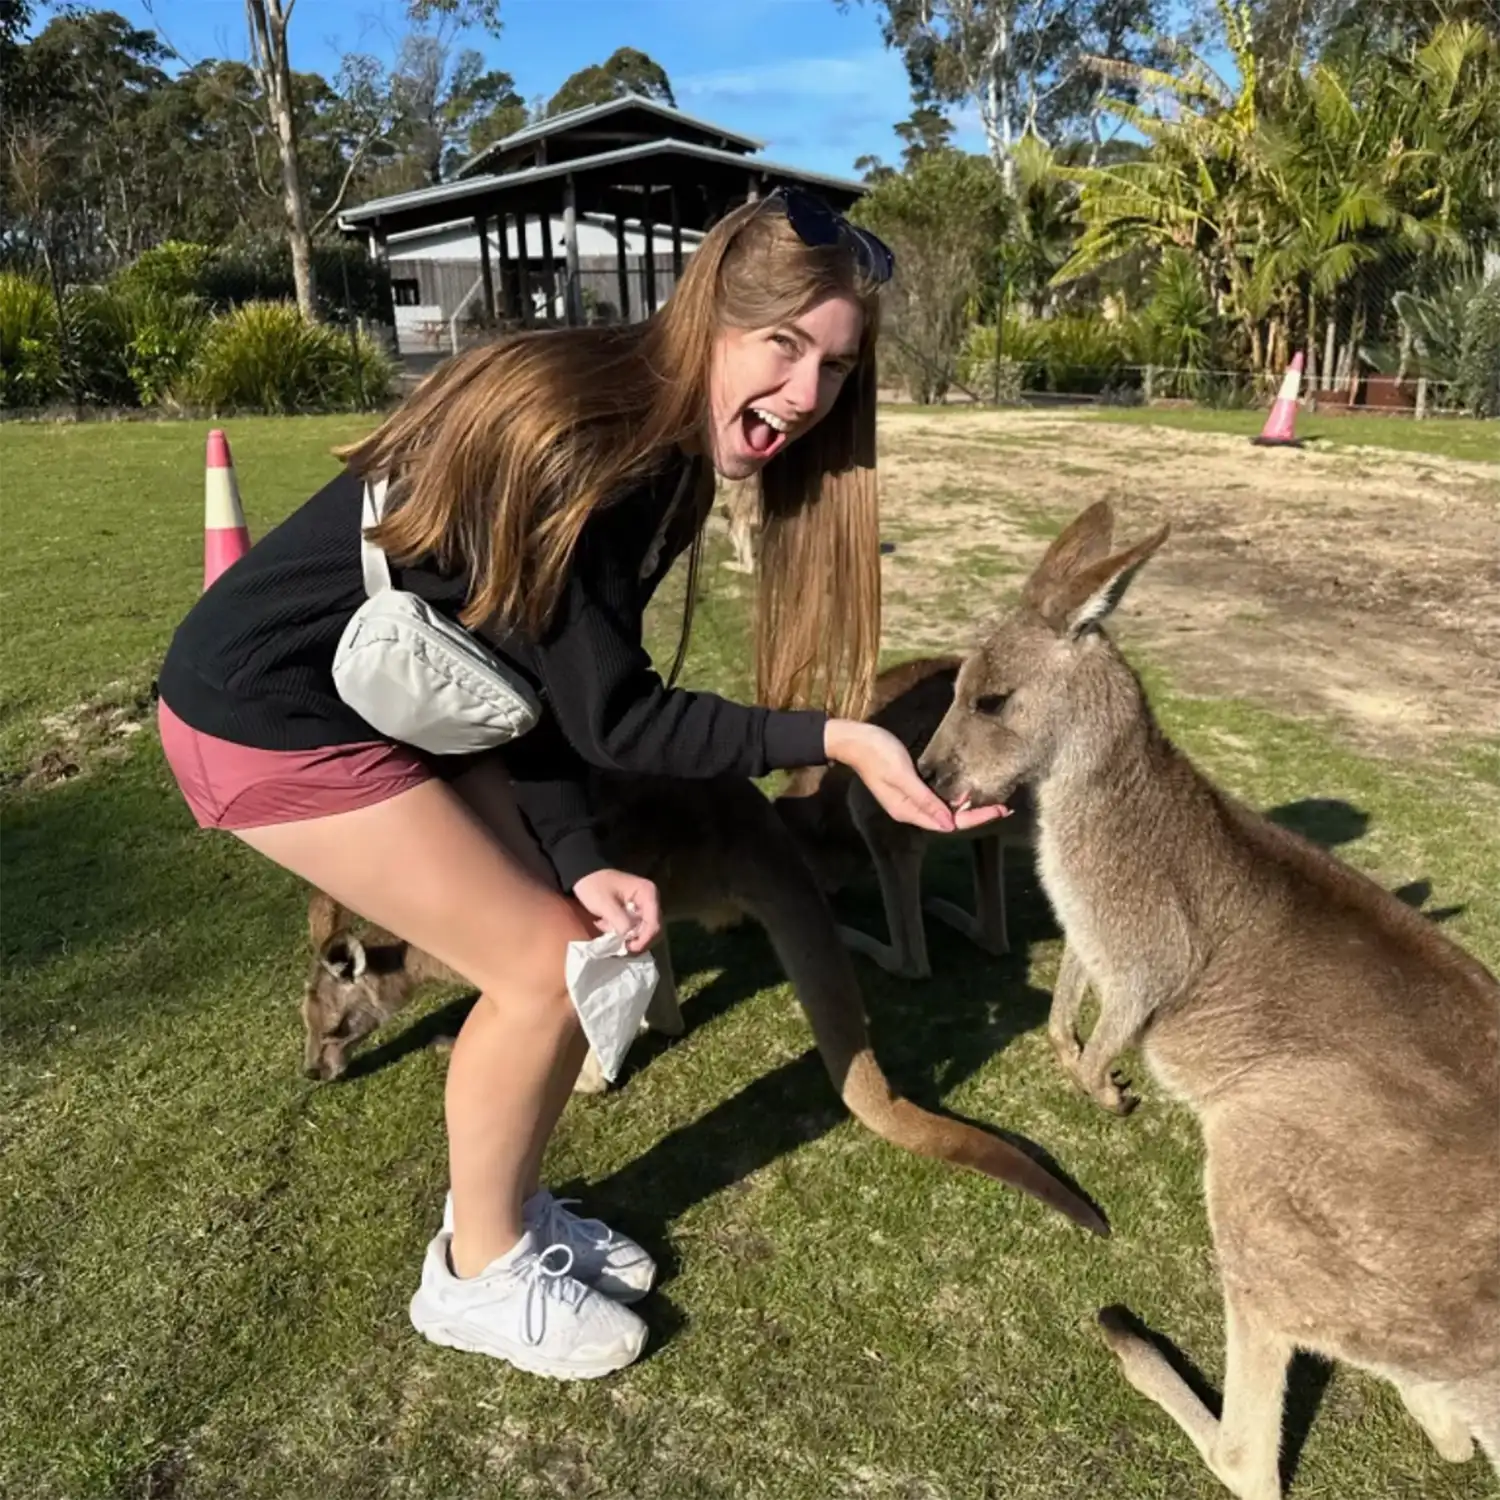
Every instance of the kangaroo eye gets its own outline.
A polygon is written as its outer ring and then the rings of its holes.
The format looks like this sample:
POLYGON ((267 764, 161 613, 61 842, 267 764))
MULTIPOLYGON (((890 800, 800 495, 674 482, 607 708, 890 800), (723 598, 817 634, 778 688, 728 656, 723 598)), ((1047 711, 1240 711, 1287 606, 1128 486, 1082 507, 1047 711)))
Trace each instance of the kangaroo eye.
POLYGON ((1006 701, 1006 696, 997 694, 989 694, 978 697, 974 702, 973 708, 976 713, 993 716, 1002 712, 1006 701))

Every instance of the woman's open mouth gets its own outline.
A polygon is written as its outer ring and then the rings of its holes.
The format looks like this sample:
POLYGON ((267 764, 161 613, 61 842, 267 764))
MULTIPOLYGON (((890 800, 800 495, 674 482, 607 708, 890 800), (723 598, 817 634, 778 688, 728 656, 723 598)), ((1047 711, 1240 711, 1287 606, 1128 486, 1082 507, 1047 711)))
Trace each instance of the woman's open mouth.
POLYGON ((747 407, 742 415, 740 425, 742 438, 749 457, 762 462, 774 456, 788 441, 788 423, 782 418, 764 408, 747 407))

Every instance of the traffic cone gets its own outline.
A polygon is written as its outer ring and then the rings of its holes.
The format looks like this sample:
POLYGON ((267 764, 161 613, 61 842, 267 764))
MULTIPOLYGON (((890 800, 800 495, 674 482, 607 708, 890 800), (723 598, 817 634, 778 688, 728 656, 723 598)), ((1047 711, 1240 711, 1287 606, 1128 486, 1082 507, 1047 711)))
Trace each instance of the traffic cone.
POLYGON ((1285 446, 1302 447, 1302 442, 1294 436, 1295 420, 1301 377, 1304 366, 1304 353, 1300 350, 1294 357, 1285 375, 1276 400, 1260 434, 1251 440, 1255 446, 1285 446))
POLYGON ((235 474, 226 436, 222 430, 214 429, 207 436, 205 496, 204 589, 208 588, 222 573, 250 549, 251 543, 238 492, 235 474))

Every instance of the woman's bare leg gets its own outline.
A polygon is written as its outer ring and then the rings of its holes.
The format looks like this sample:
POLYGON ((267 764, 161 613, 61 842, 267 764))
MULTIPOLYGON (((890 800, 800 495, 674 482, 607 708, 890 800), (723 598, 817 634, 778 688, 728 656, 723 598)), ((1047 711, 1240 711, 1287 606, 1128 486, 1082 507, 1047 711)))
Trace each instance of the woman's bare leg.
MULTIPOLYGON (((474 767, 452 781, 452 788, 540 882, 550 887, 555 884, 555 875, 518 809, 504 765, 491 755, 479 759, 474 767)), ((553 1073, 543 1107, 546 1130, 537 1134, 524 1176, 523 1201, 538 1190, 545 1147, 567 1104, 587 1054, 588 1045, 580 1027, 577 1040, 577 1057, 553 1073)), ((591 918, 574 904, 590 938, 596 935, 591 918)))
POLYGON ((586 913, 527 869, 531 854, 512 851, 494 829, 509 793, 502 774, 464 777, 464 792, 435 779, 373 806, 312 820, 239 831, 245 842, 357 913, 431 952, 482 991, 458 1037, 448 1069, 446 1107, 454 1217, 453 1269, 469 1277, 514 1246, 523 1233, 522 1205, 535 1187, 541 1158, 587 1049, 563 978, 566 943, 595 936, 586 913))

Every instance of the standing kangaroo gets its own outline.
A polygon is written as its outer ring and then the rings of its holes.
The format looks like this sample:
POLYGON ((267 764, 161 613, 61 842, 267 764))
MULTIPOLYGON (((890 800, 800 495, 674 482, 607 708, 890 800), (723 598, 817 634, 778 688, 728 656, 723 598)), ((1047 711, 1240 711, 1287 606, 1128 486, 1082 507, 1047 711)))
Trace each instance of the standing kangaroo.
POLYGON ((1051 1033, 1066 1071, 1108 1109, 1129 1103, 1109 1068, 1137 1038, 1155 1078, 1196 1112, 1206 1145, 1205 1194, 1225 1298, 1227 1350, 1223 1416, 1217 1421, 1153 1345, 1130 1330, 1118 1308, 1100 1313, 1105 1338, 1130 1382, 1180 1423, 1215 1474, 1242 1500, 1277 1500, 1285 1367, 1297 1347, 1347 1361, 1389 1379, 1443 1458, 1466 1460, 1476 1439, 1500 1469, 1500 986, 1485 968, 1382 887, 1215 789, 1160 732, 1137 677, 1099 627, 1167 531, 1112 555, 1110 508, 1095 504, 1056 540, 1026 585, 1019 606, 963 665, 952 708, 920 761, 924 776, 951 802, 1001 803, 1024 778, 1037 795, 1040 875, 1066 935, 1073 973, 1060 981, 1051 1033), (1100 1017, 1085 1047, 1075 1038, 1076 1000, 1085 975, 1100 993, 1100 1017))
MULTIPOLYGON (((998 957, 1010 952, 1002 875, 1005 848, 1032 849, 1035 830, 1030 800, 1024 788, 1014 800, 1010 818, 958 834, 934 834, 891 818, 851 770, 839 765, 802 768, 792 773, 774 805, 828 894, 837 891, 873 864, 883 901, 889 943, 847 926, 839 929, 846 944, 892 974, 923 979, 932 974, 922 910, 944 921, 986 952, 998 957), (921 898, 923 862, 932 839, 966 839, 970 848, 975 908, 973 915, 940 898, 921 898)), ((962 658, 948 656, 915 660, 887 669, 877 677, 869 719, 896 735, 914 758, 920 755, 949 708, 962 658)))
MULTIPOLYGON (((853 1115, 876 1134, 910 1152, 964 1166, 1025 1191, 1095 1233, 1108 1236, 1101 1216, 1028 1154, 977 1127, 925 1111, 893 1091, 872 1051, 858 981, 826 900, 768 800, 747 780, 689 782, 610 776, 598 778, 601 847, 612 861, 653 881, 659 889, 664 920, 696 920, 711 929, 749 916, 764 928, 810 1022, 819 1052, 839 1095, 853 1115)), ((376 947, 362 941, 356 967, 346 934, 329 931, 329 897, 315 890, 310 897, 309 921, 317 952, 303 1007, 309 1063, 324 1071, 342 1068, 345 1049, 394 1013, 423 979, 455 977, 421 950, 384 934, 376 947)))

